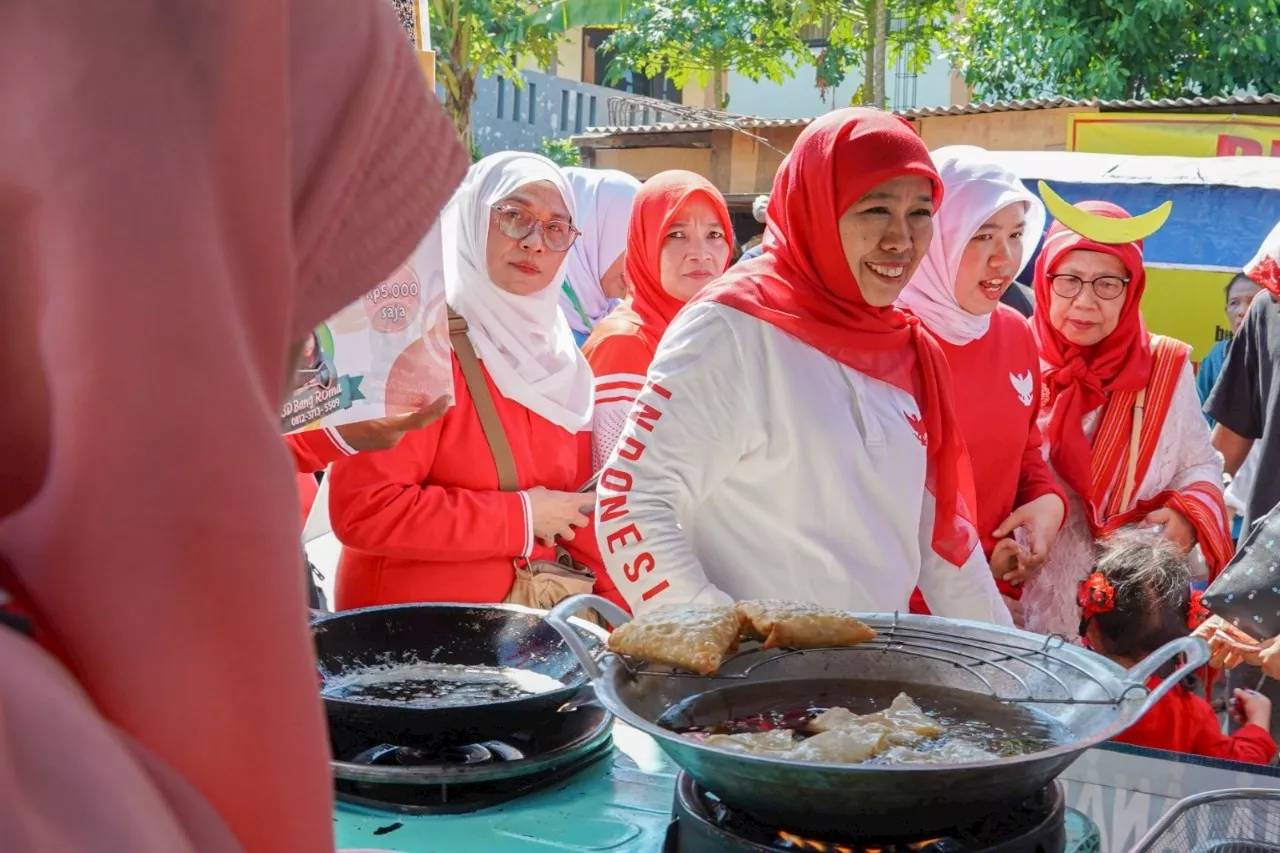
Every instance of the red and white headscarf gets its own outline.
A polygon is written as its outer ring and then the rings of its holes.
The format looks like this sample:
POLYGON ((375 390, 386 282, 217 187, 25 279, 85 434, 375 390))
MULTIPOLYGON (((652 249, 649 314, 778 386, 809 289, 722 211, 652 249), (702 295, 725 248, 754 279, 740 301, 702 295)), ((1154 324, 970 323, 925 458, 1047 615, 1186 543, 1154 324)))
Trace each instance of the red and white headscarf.
POLYGON ((866 108, 848 108, 828 113, 807 126, 779 170, 769 204, 764 254, 741 264, 697 298, 725 304, 775 326, 844 365, 906 391, 916 399, 927 431, 928 462, 926 485, 937 501, 932 546, 941 557, 960 567, 979 543, 973 524, 975 503, 972 471, 954 413, 949 370, 940 347, 918 319, 893 306, 869 306, 843 252, 838 225, 840 214, 874 187, 897 177, 916 175, 931 181, 935 205, 940 202, 944 189, 923 142, 908 122, 883 111, 866 108))
POLYGON ((1244 274, 1276 297, 1280 299, 1280 224, 1277 224, 1263 242, 1254 257, 1244 268, 1244 274))
MULTIPOLYGON (((1050 412, 1046 433, 1053 467, 1066 484, 1087 500, 1093 497, 1092 446, 1083 429, 1083 417, 1104 404, 1109 394, 1118 391, 1137 391, 1147 386, 1153 365, 1149 335, 1139 309, 1146 282, 1142 241, 1116 245, 1098 243, 1080 235, 1055 220, 1050 228, 1036 265, 1033 285, 1038 309, 1033 316, 1033 328, 1043 363, 1042 380, 1047 396, 1042 407, 1050 412), (1048 307, 1052 299, 1049 277, 1065 254, 1075 250, 1088 250, 1111 255, 1122 261, 1131 278, 1123 296, 1124 302, 1115 331, 1098 343, 1085 348, 1071 343, 1050 323, 1048 307)), ((1115 218, 1130 218, 1129 212, 1109 202, 1086 201, 1075 206, 1092 213, 1115 218)))

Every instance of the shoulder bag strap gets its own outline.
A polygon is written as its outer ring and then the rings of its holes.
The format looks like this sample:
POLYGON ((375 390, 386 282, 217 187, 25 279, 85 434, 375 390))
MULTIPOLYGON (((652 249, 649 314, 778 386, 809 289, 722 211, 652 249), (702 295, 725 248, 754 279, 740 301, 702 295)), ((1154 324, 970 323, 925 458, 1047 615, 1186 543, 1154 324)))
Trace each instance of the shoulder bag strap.
POLYGON ((516 466, 512 452, 478 359, 467 334, 467 321, 449 308, 449 332, 453 349, 457 356, 466 385, 475 407, 497 470, 500 490, 510 492, 519 490, 516 466))

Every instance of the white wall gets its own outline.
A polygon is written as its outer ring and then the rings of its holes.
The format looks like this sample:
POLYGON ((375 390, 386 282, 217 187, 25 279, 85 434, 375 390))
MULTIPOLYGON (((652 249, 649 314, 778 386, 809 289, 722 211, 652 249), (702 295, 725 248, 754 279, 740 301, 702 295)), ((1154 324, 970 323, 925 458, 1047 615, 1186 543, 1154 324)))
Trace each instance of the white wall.
MULTIPOLYGON (((729 112, 766 118, 806 118, 849 105, 851 97, 862 81, 860 72, 851 73, 837 88, 826 90, 825 103, 815 84, 815 70, 811 65, 798 68, 796 76, 779 84, 766 80, 756 83, 734 72, 729 75, 729 112)), ((900 87, 906 90, 903 98, 895 99, 899 84, 895 66, 886 70, 886 90, 893 109, 950 105, 950 67, 945 60, 935 58, 931 65, 915 79, 913 99, 911 82, 905 79, 900 87)))

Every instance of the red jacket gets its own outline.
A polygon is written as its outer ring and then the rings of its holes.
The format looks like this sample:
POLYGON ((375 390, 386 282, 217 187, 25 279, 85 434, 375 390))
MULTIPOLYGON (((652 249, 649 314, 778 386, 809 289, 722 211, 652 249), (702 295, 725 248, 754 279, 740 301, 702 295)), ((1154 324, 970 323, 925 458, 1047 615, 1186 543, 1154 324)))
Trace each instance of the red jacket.
MULTIPOLYGON (((998 540, 991 534, 1016 508, 1046 494, 1058 495, 1066 505, 1065 493, 1043 457, 1041 436, 1037 424, 1040 400, 1040 375, 1038 350, 1029 324, 1017 311, 999 304, 991 318, 990 328, 984 336, 961 347, 939 339, 951 370, 957 419, 970 454, 978 500, 976 523, 984 554, 989 558, 998 540)), ((997 579, 1002 594, 1019 599, 1023 590, 997 579)), ((928 613, 917 590, 912 599, 912 612, 928 613)))
MULTIPOLYGON (((555 550, 534 541, 527 501, 522 492, 500 492, 496 466, 456 358, 452 361, 455 403, 437 423, 407 434, 395 449, 346 457, 335 462, 330 471, 330 521, 344 547, 336 579, 336 604, 339 609, 417 601, 497 603, 506 597, 514 581, 513 559, 552 560, 555 550)), ((485 376, 516 463, 520 488, 541 486, 551 490, 574 491, 592 476, 590 430, 573 434, 501 395, 485 370, 485 376)), ((603 569, 592 525, 577 530, 574 540, 563 543, 576 559, 597 573, 596 591, 625 607, 603 569)))
MULTIPOLYGON (((1230 736, 1222 734, 1218 719, 1209 703, 1178 684, 1135 724, 1115 738, 1115 742, 1255 764, 1267 764, 1277 755, 1277 744, 1267 730, 1252 724, 1246 725, 1230 736)), ((1154 676, 1146 685, 1152 689, 1162 681, 1154 676)))
POLYGON ((355 451, 346 446, 332 429, 325 428, 286 435, 285 440, 293 455, 297 472, 296 478, 299 494, 302 523, 305 526, 318 492, 318 483, 313 475, 322 470, 334 461, 352 455, 355 451))

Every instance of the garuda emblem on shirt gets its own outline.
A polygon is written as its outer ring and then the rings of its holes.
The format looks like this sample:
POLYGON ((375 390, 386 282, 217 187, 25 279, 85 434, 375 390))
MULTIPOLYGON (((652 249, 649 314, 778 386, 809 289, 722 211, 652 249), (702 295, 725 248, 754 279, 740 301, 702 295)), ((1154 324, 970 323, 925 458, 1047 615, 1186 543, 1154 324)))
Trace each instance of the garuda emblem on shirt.
POLYGON ((923 420, 920 416, 903 412, 906 421, 915 433, 916 436, 922 446, 927 446, 927 434, 923 420))
POLYGON ((1028 371, 1020 375, 1011 373, 1009 378, 1013 387, 1016 392, 1021 403, 1025 406, 1030 406, 1032 402, 1032 394, 1034 389, 1032 373, 1028 371))

